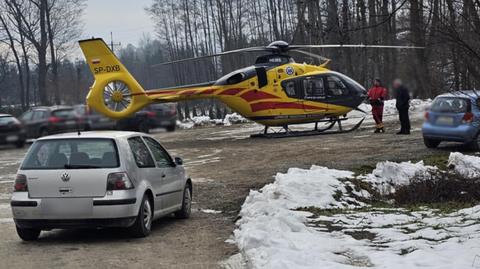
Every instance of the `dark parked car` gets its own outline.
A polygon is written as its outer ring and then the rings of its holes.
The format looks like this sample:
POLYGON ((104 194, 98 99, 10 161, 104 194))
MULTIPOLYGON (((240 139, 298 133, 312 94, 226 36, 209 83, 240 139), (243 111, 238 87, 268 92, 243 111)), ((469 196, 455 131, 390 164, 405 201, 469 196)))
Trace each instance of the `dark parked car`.
POLYGON ((177 118, 177 105, 174 103, 163 103, 159 104, 153 104, 148 106, 142 110, 137 112, 132 116, 128 118, 117 121, 117 129, 121 130, 136 131, 147 133, 152 129, 157 128, 164 128, 168 131, 171 132, 175 131, 177 118))
POLYGON ((35 138, 57 133, 68 132, 80 130, 84 130, 85 124, 82 118, 78 116, 73 107, 65 106, 55 106, 51 107, 35 107, 24 113, 20 118, 26 129, 27 138, 35 138))
POLYGON ((74 108, 76 112, 83 120, 85 124, 85 130, 112 130, 116 128, 116 121, 105 116, 91 109, 86 105, 80 104, 82 105, 75 105, 74 108))
POLYGON ((0 114, 0 144, 13 144, 20 148, 24 146, 26 139, 26 134, 25 129, 22 123, 14 117, 8 114, 0 114))

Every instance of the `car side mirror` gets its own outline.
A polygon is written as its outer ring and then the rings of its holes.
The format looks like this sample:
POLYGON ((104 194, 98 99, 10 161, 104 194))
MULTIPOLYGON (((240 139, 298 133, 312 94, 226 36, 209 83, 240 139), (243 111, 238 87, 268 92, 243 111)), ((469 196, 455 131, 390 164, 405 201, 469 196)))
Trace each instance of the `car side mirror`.
POLYGON ((174 160, 176 165, 183 165, 183 159, 179 157, 175 157, 174 160))

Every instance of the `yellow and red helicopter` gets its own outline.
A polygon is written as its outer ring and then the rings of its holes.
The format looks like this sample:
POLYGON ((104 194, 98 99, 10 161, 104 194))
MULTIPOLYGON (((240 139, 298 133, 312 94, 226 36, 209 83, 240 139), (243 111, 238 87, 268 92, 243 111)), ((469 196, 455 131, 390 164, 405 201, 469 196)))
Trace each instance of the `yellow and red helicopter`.
POLYGON ((302 49, 307 48, 339 48, 344 47, 373 48, 419 48, 406 46, 360 45, 290 45, 283 41, 275 41, 265 47, 255 47, 223 52, 218 54, 174 61, 163 64, 170 64, 211 57, 248 52, 267 52, 267 54, 257 58, 254 65, 234 71, 213 82, 145 91, 114 54, 103 40, 92 38, 92 39, 78 41, 95 80, 87 96, 87 104, 97 111, 109 117, 117 119, 125 118, 153 102, 173 102, 209 98, 216 98, 244 117, 265 126, 264 132, 256 136, 271 137, 347 132, 357 129, 362 123, 363 119, 350 129, 343 129, 341 122, 347 119, 346 114, 357 108, 366 99, 366 91, 364 87, 352 79, 340 73, 329 70, 326 66, 330 60, 302 49), (319 65, 297 63, 288 54, 291 50, 324 61, 319 65), (311 131, 295 132, 288 130, 290 124, 315 123, 315 129, 311 131), (269 133, 267 128, 277 126, 285 128, 283 133, 269 133), (337 123, 339 131, 328 131, 337 123), (324 123, 323 128, 318 128, 318 123, 324 123))

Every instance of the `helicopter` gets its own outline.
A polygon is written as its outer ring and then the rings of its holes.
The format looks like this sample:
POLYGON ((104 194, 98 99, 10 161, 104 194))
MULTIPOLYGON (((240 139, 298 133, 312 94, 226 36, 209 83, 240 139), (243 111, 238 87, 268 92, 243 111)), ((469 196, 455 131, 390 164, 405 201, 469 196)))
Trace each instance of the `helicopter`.
POLYGON ((301 49, 318 48, 372 48, 417 49, 422 47, 374 45, 291 45, 284 41, 274 41, 267 46, 238 49, 200 57, 183 59, 160 64, 165 65, 239 53, 258 52, 267 53, 257 58, 254 65, 236 70, 212 82, 149 90, 145 90, 125 67, 100 37, 78 41, 95 80, 86 98, 88 106, 110 118, 119 119, 127 117, 151 103, 158 102, 162 103, 211 98, 219 100, 244 117, 265 126, 264 132, 251 137, 282 137, 350 132, 360 127, 364 118, 348 130, 342 127, 342 122, 348 119, 347 114, 353 110, 363 111, 357 107, 367 98, 367 92, 363 86, 346 75, 330 70, 326 67, 330 60, 324 57, 301 49), (288 52, 297 52, 324 61, 319 65, 296 63, 288 52), (315 129, 306 131, 291 131, 288 125, 315 123, 315 129), (284 132, 269 132, 269 127, 282 127, 284 132), (339 130, 330 130, 337 124, 339 130), (319 129, 319 124, 323 124, 319 129))

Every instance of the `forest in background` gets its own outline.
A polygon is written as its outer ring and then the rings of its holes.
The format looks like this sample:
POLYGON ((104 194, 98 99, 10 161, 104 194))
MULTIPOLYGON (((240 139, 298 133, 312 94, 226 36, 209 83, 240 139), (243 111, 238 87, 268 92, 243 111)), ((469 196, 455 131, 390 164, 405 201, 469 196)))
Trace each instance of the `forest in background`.
MULTIPOLYGON (((422 50, 353 49, 314 49, 310 52, 320 54, 333 60, 329 66, 333 69, 346 74, 368 87, 375 76, 381 78, 387 87, 394 78, 402 78, 415 97, 428 98, 442 92, 480 88, 480 0, 235 0, 154 0, 144 13, 155 22, 155 33, 146 34, 136 46, 130 44, 114 50, 123 62, 145 88, 157 88, 215 80, 220 76, 238 68, 252 64, 258 54, 241 54, 187 63, 159 66, 154 65, 166 61, 212 54, 228 50, 253 46, 263 46, 275 40, 284 40, 292 44, 360 44, 409 45, 426 47, 422 50)), ((72 59, 72 53, 82 29, 81 14, 85 7, 85 0, 4 0, 0 5, 0 106, 15 104, 23 109, 33 105, 70 104, 83 102, 92 78, 83 59, 72 59)), ((184 102, 179 107, 179 112, 185 116, 200 114, 218 118, 227 113, 224 106, 213 100, 201 100, 192 102, 184 102)), ((293 54, 297 62, 315 63, 315 59, 293 54)))

